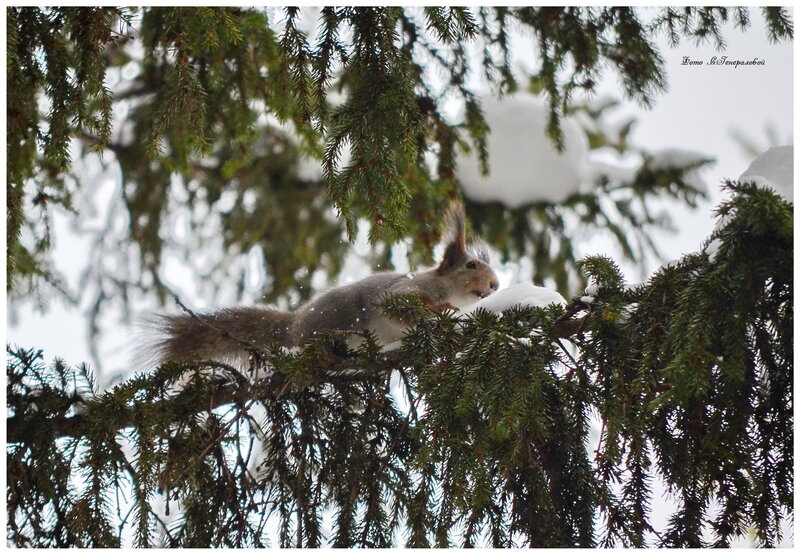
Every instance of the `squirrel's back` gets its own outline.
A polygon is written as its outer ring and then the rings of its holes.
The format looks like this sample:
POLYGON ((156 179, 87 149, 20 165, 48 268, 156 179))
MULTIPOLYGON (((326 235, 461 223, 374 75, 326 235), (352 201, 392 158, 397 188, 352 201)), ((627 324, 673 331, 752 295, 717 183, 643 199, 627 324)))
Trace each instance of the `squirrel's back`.
MULTIPOLYGON (((329 290, 300 307, 295 313, 294 333, 299 343, 309 339, 322 330, 333 330, 357 332, 366 329, 376 334, 378 341, 384 344, 400 339, 403 327, 398 324, 387 322, 377 306, 382 294, 392 292, 400 284, 409 280, 408 275, 388 272, 372 275, 352 284, 340 286, 329 290)), ((359 341, 356 337, 352 343, 359 341)))

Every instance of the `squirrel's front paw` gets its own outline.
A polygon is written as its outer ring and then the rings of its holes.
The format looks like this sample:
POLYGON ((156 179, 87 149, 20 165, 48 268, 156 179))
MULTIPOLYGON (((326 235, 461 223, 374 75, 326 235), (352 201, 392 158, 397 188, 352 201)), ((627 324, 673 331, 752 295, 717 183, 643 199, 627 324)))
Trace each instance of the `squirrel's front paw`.
POLYGON ((429 298, 423 295, 419 295, 423 305, 426 309, 437 311, 448 310, 459 311, 458 307, 455 306, 448 302, 440 303, 436 303, 429 298))

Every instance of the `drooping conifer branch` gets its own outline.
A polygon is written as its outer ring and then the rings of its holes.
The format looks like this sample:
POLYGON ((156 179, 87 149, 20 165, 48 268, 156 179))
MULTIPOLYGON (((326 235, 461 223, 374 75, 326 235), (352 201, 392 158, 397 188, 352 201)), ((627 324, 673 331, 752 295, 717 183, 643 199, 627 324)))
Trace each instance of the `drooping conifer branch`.
POLYGON ((314 547, 325 543, 319 524, 326 502, 333 510, 333 546, 389 546, 397 526, 409 527, 409 546, 464 544, 573 546, 577 545, 706 546, 703 519, 712 519, 713 545, 725 546, 751 525, 765 546, 780 541, 780 516, 792 508, 792 209, 772 192, 749 185, 729 185, 734 197, 719 209, 724 220, 714 233, 718 250, 694 253, 657 271, 646 284, 627 288, 613 262, 601 257, 587 258, 581 266, 597 288, 591 302, 578 299, 566 307, 512 309, 500 316, 480 311, 458 321, 448 313, 418 312, 410 299, 397 298, 385 308, 396 316, 417 320, 399 349, 385 354, 370 338, 354 352, 337 337, 323 338, 294 353, 276 349, 252 367, 273 369, 273 374, 249 381, 233 369, 211 364, 177 394, 173 384, 188 368, 170 363, 104 393, 92 392, 90 376, 57 363, 48 368, 32 353, 15 351, 9 355, 9 440, 9 496, 15 541, 22 545, 112 545, 117 539, 107 531, 108 507, 100 499, 127 475, 136 483, 138 545, 153 545, 152 500, 160 494, 181 505, 183 521, 164 538, 171 545, 263 545, 265 520, 276 519, 280 545, 314 547), (667 527, 657 531, 648 517, 655 475, 676 492, 677 505, 667 527), (73 456, 91 469, 85 498, 64 489, 73 456), (582 322, 574 354, 547 335, 565 319, 582 322), (21 515, 46 508, 78 519, 72 531, 21 515), (388 368, 400 368, 413 410, 399 410, 388 368), (597 412, 603 426, 596 449, 588 449, 591 411, 597 412), (86 400, 81 416, 73 415, 76 395, 86 400), (124 455, 120 444, 132 440, 136 456, 124 455), (602 537, 596 535, 597 510, 603 520, 602 537), (709 515, 712 501, 723 509, 709 515))
MULTIPOLYGON (((178 366, 187 376, 199 369, 205 374, 215 371, 222 372, 230 378, 221 382, 217 381, 201 391, 192 390, 180 391, 180 386, 175 394, 164 399, 148 402, 147 410, 164 415, 174 414, 179 406, 182 412, 189 406, 195 406, 197 412, 210 411, 231 403, 238 404, 268 396, 280 397, 290 390, 307 387, 307 383, 294 383, 290 380, 263 380, 253 384, 234 368, 217 361, 207 361, 200 363, 185 363, 178 366)), ((359 376, 372 378, 376 375, 388 375, 394 371, 403 369, 402 362, 407 356, 399 350, 383 352, 371 359, 318 351, 312 349, 310 357, 304 359, 303 364, 314 368, 320 380, 316 385, 324 383, 327 377, 333 380, 347 379, 357 381, 359 376)), ((85 401, 78 396, 72 400, 73 409, 79 413, 50 420, 55 436, 80 438, 87 435, 90 427, 98 423, 92 418, 86 416, 85 410, 103 412, 103 407, 95 404, 85 407, 85 401)), ((569 314, 580 310, 581 303, 575 303, 553 324, 553 338, 564 338, 577 334, 585 328, 588 316, 575 319, 568 318, 569 314)), ((23 414, 7 418, 7 442, 12 443, 24 443, 31 438, 25 431, 37 423, 39 416, 33 415, 29 418, 23 414)), ((107 423, 118 431, 135 425, 135 415, 141 410, 136 400, 129 404, 117 405, 115 418, 107 423)), ((243 348, 249 348, 251 359, 250 375, 270 373, 274 370, 264 364, 270 355, 242 341, 243 348)))

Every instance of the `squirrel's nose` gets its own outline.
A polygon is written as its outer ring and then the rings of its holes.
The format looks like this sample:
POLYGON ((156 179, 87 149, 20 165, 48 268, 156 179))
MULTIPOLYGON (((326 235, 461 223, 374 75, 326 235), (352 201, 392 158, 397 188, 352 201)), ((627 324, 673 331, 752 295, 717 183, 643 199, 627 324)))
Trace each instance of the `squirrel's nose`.
POLYGON ((496 291, 498 289, 499 285, 498 281, 496 280, 490 280, 489 285, 489 286, 492 291, 496 291))

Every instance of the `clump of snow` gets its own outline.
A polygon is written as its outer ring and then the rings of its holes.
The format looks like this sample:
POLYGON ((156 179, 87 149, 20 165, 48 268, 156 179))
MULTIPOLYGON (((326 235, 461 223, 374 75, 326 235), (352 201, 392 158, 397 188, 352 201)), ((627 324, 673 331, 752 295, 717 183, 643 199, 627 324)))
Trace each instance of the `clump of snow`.
POLYGON ((737 180, 741 183, 753 183, 761 187, 770 187, 788 201, 793 203, 793 145, 773 147, 758 156, 742 174, 737 180))
POLYGON ((584 295, 580 298, 581 302, 586 304, 591 305, 594 301, 599 289, 599 287, 596 281, 592 280, 592 282, 585 288, 584 295))
POLYGON ((588 150, 588 141, 578 122, 572 117, 562 118, 561 125, 564 135, 564 151, 559 153, 546 133, 548 106, 542 98, 526 93, 520 93, 502 99, 487 97, 483 99, 481 105, 491 132, 487 140, 489 175, 482 176, 477 154, 473 151, 469 156, 460 156, 456 172, 466 196, 478 202, 498 201, 511 208, 539 202, 558 203, 579 191, 586 169, 588 150))
POLYGON ((556 291, 526 283, 521 283, 506 288, 469 306, 463 313, 469 314, 480 308, 495 313, 500 313, 515 306, 530 307, 545 307, 551 304, 558 304, 563 306, 567 304, 564 298, 556 291))
POLYGON ((712 262, 716 261, 719 249, 722 245, 722 241, 717 237, 712 240, 706 247, 704 251, 712 262))
POLYGON ((600 161, 593 160, 588 163, 586 173, 588 182, 594 184, 605 180, 613 188, 619 188, 629 186, 636 180, 637 169, 633 168, 611 164, 600 161))
POLYGON ((649 162, 649 167, 654 170, 664 170, 672 168, 682 169, 687 168, 691 168, 683 174, 683 181, 697 190, 704 191, 707 189, 706 184, 699 175, 698 167, 702 164, 711 160, 707 155, 694 151, 678 149, 664 149, 653 154, 649 162))
POLYGON ((624 324, 628 322, 632 314, 638 310, 639 304, 637 303, 631 303, 624 308, 621 313, 619 317, 619 323, 624 324))
POLYGON ((711 262, 715 262, 720 248, 722 246, 722 242, 719 236, 720 231, 732 220, 733 216, 732 212, 729 212, 723 216, 719 217, 711 236, 716 236, 713 240, 708 243, 702 251, 708 255, 711 262))
MULTIPOLYGON (((793 202, 793 145, 785 145, 771 148, 758 156, 753 161, 737 180, 741 183, 752 183, 757 186, 771 188, 789 202, 793 202)), ((734 215, 730 212, 719 218, 712 235, 717 235, 706 245, 703 250, 711 262, 716 262, 722 242, 718 235, 722 229, 729 223, 734 215)))
POLYGON ((526 345, 530 346, 532 342, 530 337, 520 337, 518 338, 513 338, 515 342, 526 345))
POLYGON ((631 291, 637 288, 644 286, 646 286, 648 282, 644 281, 645 282, 627 282, 624 287, 626 291, 631 291))
POLYGON ((596 134, 601 133, 600 127, 598 124, 598 120, 591 117, 586 112, 581 110, 582 111, 577 111, 570 116, 575 119, 575 120, 586 132, 596 134))
POLYGON ((649 167, 655 170, 662 170, 672 168, 683 168, 700 165, 710 159, 707 155, 694 151, 678 149, 664 149, 653 154, 650 160, 649 167))
POLYGON ((388 352, 396 350, 402 347, 402 340, 398 340, 387 344, 382 347, 381 352, 388 352))
POLYGON ((599 112, 609 107, 614 106, 619 104, 619 101, 613 96, 607 93, 603 93, 592 97, 588 99, 586 104, 588 109, 593 112, 599 112))
POLYGON ((625 128, 629 128, 632 120, 627 118, 618 119, 615 121, 609 121, 608 118, 603 117, 609 109, 619 106, 620 102, 610 95, 601 95, 588 100, 585 105, 586 110, 579 110, 572 114, 587 132, 604 136, 613 139, 619 138, 625 128))

